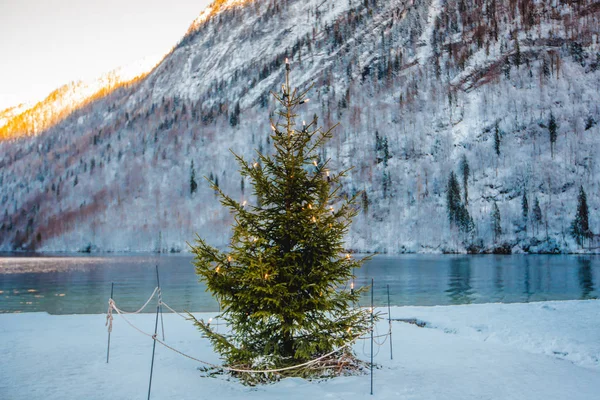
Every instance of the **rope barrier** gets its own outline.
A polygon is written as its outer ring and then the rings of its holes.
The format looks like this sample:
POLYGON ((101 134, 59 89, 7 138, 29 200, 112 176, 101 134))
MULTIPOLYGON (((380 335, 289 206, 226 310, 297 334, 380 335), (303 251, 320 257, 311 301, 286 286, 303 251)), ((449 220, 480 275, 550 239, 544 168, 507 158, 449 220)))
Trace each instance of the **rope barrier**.
POLYGON ((299 364, 292 366, 274 369, 254 370, 228 367, 216 365, 196 358, 178 350, 157 338, 156 334, 150 334, 138 328, 125 317, 124 312, 117 307, 113 299, 109 299, 109 313, 112 319, 112 308, 133 328, 142 334, 151 338, 155 341, 167 348, 189 359, 209 366, 218 369, 231 372, 250 373, 273 373, 296 369, 314 364, 348 347, 361 337, 365 332, 361 333, 341 347, 315 359, 299 364))
POLYGON ((176 314, 182 318, 187 319, 185 320, 189 319, 189 318, 181 314, 169 306, 168 304, 161 300, 161 303, 159 304, 163 305, 172 312, 176 314))
MULTIPOLYGON (((136 311, 130 312, 129 312, 122 310, 120 311, 124 314, 138 314, 142 312, 148 305, 150 302, 159 291, 159 289, 160 288, 156 287, 149 298, 148 299, 143 305, 141 308, 136 311)), ((159 294, 159 302, 161 297, 160 298, 160 293, 159 294)), ((110 300, 109 298, 109 302, 110 304, 110 300)))

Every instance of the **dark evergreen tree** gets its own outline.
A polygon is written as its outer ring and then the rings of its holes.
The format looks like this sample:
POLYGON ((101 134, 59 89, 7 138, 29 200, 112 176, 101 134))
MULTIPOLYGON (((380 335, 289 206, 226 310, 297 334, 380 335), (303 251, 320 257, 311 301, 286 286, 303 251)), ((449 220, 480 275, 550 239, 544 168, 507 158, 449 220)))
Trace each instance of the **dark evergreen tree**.
POLYGON ((451 171, 448 182, 446 193, 447 207, 449 222, 460 230, 465 233, 470 232, 473 228, 473 222, 466 208, 461 201, 461 192, 459 183, 453 171, 451 171))
POLYGON ((449 176, 447 188, 446 192, 447 206, 448 215, 450 223, 457 225, 458 223, 459 210, 462 205, 460 199, 461 197, 459 184, 453 171, 452 170, 449 176))
POLYGON ((533 209, 533 219, 537 230, 538 228, 539 230, 539 226, 542 222, 542 211, 539 202, 538 198, 536 196, 533 209))
POLYGON ((571 234, 580 246, 584 246, 584 240, 592 237, 592 233, 589 227, 589 211, 587 201, 587 196, 582 186, 581 185, 578 197, 578 203, 576 215, 571 225, 571 234))
POLYGON ((501 151, 500 147, 501 145, 501 134, 499 126, 499 122, 496 122, 494 129, 494 149, 497 156, 500 156, 501 151))
POLYGON ((195 178, 195 174, 194 163, 192 159, 190 170, 191 170, 190 177, 190 194, 194 194, 196 192, 197 188, 197 183, 195 178))
POLYGON ((379 135, 378 131, 376 131, 375 134, 375 139, 376 141, 375 146, 376 160, 377 164, 381 163, 384 159, 382 154, 383 148, 383 140, 379 135))
POLYGON ((550 135, 551 151, 552 157, 554 157, 554 149, 557 138, 557 135, 558 125, 554 116, 552 112, 551 111, 550 118, 548 125, 549 137, 550 135))
POLYGON ((500 237, 502 233, 501 222, 501 217, 499 209, 496 202, 494 202, 492 212, 492 229, 494 237, 494 243, 498 243, 497 242, 500 237))
POLYGON ((460 165, 460 169, 462 174, 463 183, 464 199, 464 203, 466 207, 468 204, 468 181, 470 174, 470 168, 466 155, 463 154, 460 165))
POLYGON ((388 143, 387 137, 383 139, 383 157, 384 167, 387 167, 388 165, 388 161, 391 157, 389 152, 388 143))
POLYGON ((527 193, 524 189, 521 202, 522 210, 522 214, 524 226, 525 230, 527 230, 528 217, 529 213, 529 208, 527 196, 527 193))
POLYGON ((237 126, 239 124, 240 108, 239 102, 236 102, 234 109, 230 114, 230 125, 233 127, 237 126))
MULTIPOLYGON (((319 164, 317 159, 324 145, 332 136, 332 128, 326 131, 316 127, 316 119, 304 128, 296 129, 297 108, 306 102, 306 91, 292 90, 289 84, 289 64, 286 64, 286 83, 282 94, 272 94, 282 107, 278 114, 284 122, 271 122, 273 155, 258 153, 256 161, 250 164, 236 154, 242 176, 248 178, 261 205, 240 203, 222 192, 214 182, 213 189, 219 193, 222 202, 234 215, 233 233, 228 254, 212 247, 199 237, 192 248, 197 273, 222 306, 221 316, 231 328, 227 333, 217 333, 207 322, 196 320, 196 324, 230 366, 241 368, 277 368, 295 365, 329 353, 338 347, 353 341, 368 327, 368 312, 352 306, 359 300, 362 290, 345 289, 354 269, 360 267, 363 262, 343 253, 344 238, 352 219, 358 212, 356 197, 341 197, 341 179, 348 170, 333 175, 328 169, 329 159, 319 164)), ((292 369, 276 374, 241 375, 243 379, 270 380, 282 375, 322 375, 324 371, 314 364, 314 368, 292 369)))

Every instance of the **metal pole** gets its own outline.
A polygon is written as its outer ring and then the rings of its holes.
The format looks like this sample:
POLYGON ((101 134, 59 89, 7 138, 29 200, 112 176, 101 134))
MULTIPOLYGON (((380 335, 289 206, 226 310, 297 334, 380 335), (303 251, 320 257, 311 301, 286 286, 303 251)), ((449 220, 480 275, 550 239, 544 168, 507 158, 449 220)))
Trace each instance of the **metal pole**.
POLYGON ((156 340, 159 314, 160 307, 157 304, 155 327, 153 339, 153 346, 152 357, 150 375, 148 393, 148 400, 150 400, 151 388, 153 372, 153 368, 155 355, 156 340))
POLYGON ((390 298, 389 283, 387 286, 388 307, 388 313, 389 331, 390 351, 390 359, 393 360, 393 354, 392 333, 392 328, 391 311, 390 298))
MULTIPOLYGON (((111 332, 109 329, 108 336, 107 355, 107 357, 106 362, 109 363, 110 342, 111 338, 111 332)), ((113 299, 114 287, 114 283, 115 282, 111 283, 111 292, 110 299, 113 299)))
POLYGON ((371 371, 371 389, 370 394, 373 395, 373 358, 374 328, 374 314, 373 316, 374 310, 374 280, 372 277, 371 292, 371 362, 370 367, 371 371))
POLYGON ((162 294, 160 286, 159 276, 158 269, 158 265, 156 265, 156 272, 158 291, 158 296, 160 312, 161 324, 162 335, 163 341, 165 340, 164 329, 163 315, 162 308, 162 294))

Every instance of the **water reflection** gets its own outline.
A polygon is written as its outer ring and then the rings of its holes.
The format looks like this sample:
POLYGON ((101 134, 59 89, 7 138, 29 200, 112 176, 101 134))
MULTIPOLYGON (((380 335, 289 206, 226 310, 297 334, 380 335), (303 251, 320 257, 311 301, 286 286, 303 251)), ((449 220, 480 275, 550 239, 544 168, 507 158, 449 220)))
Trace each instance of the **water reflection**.
POLYGON ((532 292, 531 291, 531 274, 530 267, 529 258, 526 258, 524 264, 524 293, 526 302, 529 302, 531 297, 532 292))
POLYGON ((459 258, 452 258, 450 262, 449 273, 449 288, 445 291, 450 299, 451 304, 470 304, 473 300, 473 289, 471 285, 471 257, 461 257, 459 258))
POLYGON ((591 260, 587 258, 579 258, 578 261, 579 265, 578 276, 579 280, 579 284, 581 288, 581 300, 590 299, 595 299, 596 297, 591 295, 594 291, 593 276, 592 271, 591 260))
MULTIPOLYGON (((515 302, 586 299, 599 298, 600 256, 552 256, 548 255, 478 256, 418 255, 387 256, 380 255, 373 258, 362 268, 356 270, 356 287, 370 285, 372 277, 375 282, 375 305, 387 306, 387 285, 390 285, 391 305, 436 305, 499 302, 515 302)), ((152 292, 156 284, 155 265, 159 265, 163 297, 166 303, 178 310, 201 311, 218 311, 218 305, 197 278, 189 255, 152 256, 148 255, 130 255, 92 258, 72 257, 30 259, 0 258, 0 272, 7 265, 26 266, 27 272, 11 274, 0 274, 0 312, 27 312, 44 311, 54 314, 87 313, 104 313, 110 292, 111 282, 115 282, 115 298, 122 309, 133 310, 139 308, 152 292), (45 273, 30 271, 33 264, 41 264, 45 273)), ((360 304, 370 304, 370 294, 366 293, 360 304)))

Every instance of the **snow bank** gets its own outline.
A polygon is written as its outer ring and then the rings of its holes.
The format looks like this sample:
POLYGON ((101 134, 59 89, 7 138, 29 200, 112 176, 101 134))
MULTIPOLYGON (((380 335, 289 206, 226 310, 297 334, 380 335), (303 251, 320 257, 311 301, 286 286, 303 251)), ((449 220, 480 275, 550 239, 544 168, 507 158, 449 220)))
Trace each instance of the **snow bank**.
MULTIPOLYGON (((600 392, 600 301, 570 301, 521 304, 494 304, 440 307, 399 307, 392 309, 392 318, 415 318, 426 323, 426 328, 400 322, 393 322, 394 360, 389 359, 389 342, 376 347, 375 398, 382 399, 572 399, 592 399, 600 392)), ((46 314, 0 314, 0 348, 3 358, 0 368, 0 397, 6 399, 146 399, 152 342, 115 316, 110 363, 106 365, 105 315, 50 316, 46 314)), ((213 378, 202 377, 197 364, 157 344, 152 399, 204 399, 219 396, 220 400, 237 399, 356 399, 369 398, 369 377, 365 375, 321 381, 287 379, 275 384, 249 388, 224 376, 213 378)), ((176 348, 212 363, 219 363, 219 358, 191 324, 170 313, 164 317, 166 341, 176 348)), ((147 332, 154 329, 154 314, 131 316, 133 322, 147 332)), ((366 361, 369 357, 369 341, 359 341, 355 347, 357 354, 366 361)), ((377 325, 377 332, 386 332, 388 323, 384 320, 377 325)), ((208 318, 212 314, 202 313, 199 318, 208 318)))

